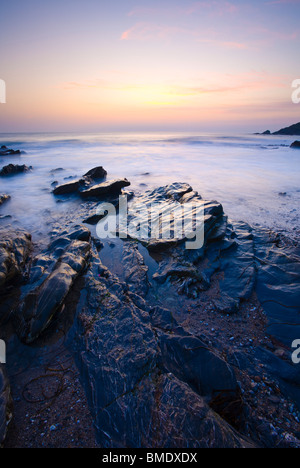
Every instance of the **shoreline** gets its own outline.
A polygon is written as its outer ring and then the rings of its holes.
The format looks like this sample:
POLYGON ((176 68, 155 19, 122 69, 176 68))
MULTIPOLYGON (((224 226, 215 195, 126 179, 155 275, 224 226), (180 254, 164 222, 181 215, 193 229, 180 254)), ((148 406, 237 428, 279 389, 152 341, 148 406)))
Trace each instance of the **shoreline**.
MULTIPOLYGON (((89 447, 212 447, 300 447, 300 403, 297 391, 299 373, 291 360, 291 344, 300 326, 298 304, 300 294, 299 245, 285 237, 245 223, 230 222, 219 203, 202 199, 188 184, 176 183, 134 195, 129 202, 129 211, 162 199, 169 206, 185 205, 191 199, 196 207, 205 207, 207 229, 204 247, 194 251, 185 249, 183 242, 148 244, 132 239, 96 239, 95 227, 82 224, 100 202, 83 198, 76 213, 59 212, 48 225, 49 239, 43 238, 39 244, 17 226, 1 227, 2 250, 13 266, 11 270, 3 269, 0 313, 1 323, 0 338, 7 342, 9 364, 7 368, 14 401, 15 423, 11 424, 4 446, 89 447), (275 297, 271 279, 275 271, 281 278, 273 283, 277 290, 279 305, 268 307, 275 297), (174 419, 174 404, 184 418, 174 419), (224 436, 212 435, 212 426, 218 428, 224 436), (167 426, 161 422, 167 418, 167 426)), ((83 183, 71 183, 74 193, 101 193, 101 201, 115 201, 116 181, 98 181, 83 175, 83 183)), ((120 180, 117 192, 121 193, 128 181, 120 180)), ((66 205, 75 194, 64 195, 66 205)), ((64 190, 70 191, 70 182, 65 181, 64 190)), ((100 168, 94 168, 91 173, 98 173, 100 168)))

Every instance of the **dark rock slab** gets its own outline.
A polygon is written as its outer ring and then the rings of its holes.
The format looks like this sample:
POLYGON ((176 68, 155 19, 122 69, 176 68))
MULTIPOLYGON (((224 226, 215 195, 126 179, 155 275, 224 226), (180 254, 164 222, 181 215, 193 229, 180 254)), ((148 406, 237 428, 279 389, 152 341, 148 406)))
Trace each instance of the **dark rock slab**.
POLYGON ((1 448, 7 433, 8 426, 12 418, 12 401, 10 391, 9 383, 6 377, 1 365, 0 366, 0 446, 1 448))
POLYGON ((300 149, 300 141, 296 140, 296 141, 292 143, 290 147, 293 148, 300 149))
POLYGON ((89 184, 86 180, 82 178, 83 179, 78 179, 74 181, 61 185, 57 186, 53 191, 54 196, 55 195, 66 195, 73 194, 77 193, 80 189, 82 189, 86 188, 89 184))
POLYGON ((2 168, 2 169, 0 172, 0 176, 4 177, 9 176, 15 175, 23 173, 26 173, 32 170, 32 166, 28 167, 25 165, 18 165, 10 164, 6 166, 2 168))
POLYGON ((100 198, 104 196, 109 195, 121 194, 122 189, 131 185, 127 179, 117 179, 119 180, 114 180, 101 183, 81 192, 81 196, 86 199, 100 198))

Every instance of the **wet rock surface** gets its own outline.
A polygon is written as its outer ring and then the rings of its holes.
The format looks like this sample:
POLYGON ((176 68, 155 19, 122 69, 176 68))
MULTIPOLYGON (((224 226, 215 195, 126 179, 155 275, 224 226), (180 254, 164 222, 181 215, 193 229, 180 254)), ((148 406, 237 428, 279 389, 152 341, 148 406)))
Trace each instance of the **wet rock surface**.
POLYGON ((300 141, 298 140, 297 140, 291 144, 291 148, 295 148, 300 149, 300 141))
POLYGON ((143 299, 127 291, 127 287, 102 266, 100 260, 95 259, 91 270, 87 274, 85 288, 82 292, 86 299, 84 303, 80 301, 77 312, 84 331, 74 338, 78 345, 76 354, 83 373, 86 377, 86 388, 96 424, 99 445, 106 447, 191 447, 224 446, 242 447, 250 444, 211 410, 208 403, 217 392, 226 392, 228 405, 235 400, 238 387, 233 373, 224 361, 216 356, 195 337, 191 336, 178 326, 169 311, 157 309, 149 309, 143 299), (101 366, 96 365, 101 355, 101 366), (96 275, 99 279, 96 285, 94 280, 96 275), (221 376, 221 380, 216 377, 219 372, 221 376))
POLYGON ((14 315, 17 333, 21 340, 27 343, 34 342, 49 325, 61 308, 77 277, 83 272, 87 265, 90 253, 90 234, 88 230, 83 228, 79 228, 68 236, 56 239, 50 246, 46 253, 36 257, 32 263, 27 284, 24 288, 20 305, 14 315))
MULTIPOLYGON (((197 447, 300 447, 299 402, 300 369, 292 362, 290 352, 293 339, 299 339, 300 295, 299 247, 292 242, 272 232, 229 220, 219 202, 204 200, 187 184, 176 183, 135 197, 128 203, 129 239, 97 240, 94 232, 78 222, 93 217, 98 204, 87 201, 77 213, 63 224, 62 217, 50 234, 50 241, 43 249, 35 247, 26 263, 32 245, 28 234, 15 232, 3 233, 0 253, 3 287, 14 283, 15 279, 22 277, 10 324, 15 329, 8 343, 9 352, 27 354, 36 364, 34 373, 30 374, 30 367, 25 366, 27 378, 32 382, 36 377, 36 369, 45 341, 51 350, 60 336, 63 340, 64 353, 70 353, 79 371, 93 420, 99 446, 107 448, 138 447, 192 448, 197 447), (170 227, 160 223, 158 233, 170 233, 170 238, 149 238, 147 208, 153 205, 153 222, 156 227, 161 213, 176 212, 181 225, 185 221, 187 229, 180 231, 172 216, 170 227), (188 250, 185 243, 197 240, 191 234, 196 216, 204 216, 204 243, 188 250)), ((108 187, 110 182, 94 186, 99 196, 99 187, 108 187)), ((12 377, 13 391, 17 394, 16 379, 12 377)), ((101 193, 105 200, 111 200, 108 192, 101 193)), ((71 378, 69 385, 79 386, 71 378)))

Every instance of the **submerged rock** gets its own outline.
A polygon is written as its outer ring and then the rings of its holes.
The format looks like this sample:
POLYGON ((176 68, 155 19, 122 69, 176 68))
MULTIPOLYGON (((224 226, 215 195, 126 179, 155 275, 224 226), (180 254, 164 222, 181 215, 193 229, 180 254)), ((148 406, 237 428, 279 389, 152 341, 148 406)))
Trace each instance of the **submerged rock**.
POLYGON ((10 164, 6 166, 2 168, 2 169, 0 172, 0 176, 4 177, 28 172, 32 170, 33 169, 32 166, 28 167, 25 165, 16 165, 10 164))
POLYGON ((9 149, 5 146, 1 146, 0 151, 0 156, 18 155, 21 155, 21 151, 19 150, 15 150, 9 149))
POLYGON ((11 197, 8 195, 4 194, 0 194, 0 206, 6 202, 6 201, 10 200, 11 197))
POLYGON ((1 448, 7 433, 8 426, 12 418, 12 401, 10 391, 9 383, 2 369, 0 364, 0 446, 1 448))

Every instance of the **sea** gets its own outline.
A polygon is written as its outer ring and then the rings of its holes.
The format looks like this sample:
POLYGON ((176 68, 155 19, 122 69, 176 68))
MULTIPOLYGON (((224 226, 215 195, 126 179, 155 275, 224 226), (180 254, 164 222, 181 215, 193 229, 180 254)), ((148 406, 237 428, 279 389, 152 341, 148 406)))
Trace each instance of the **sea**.
POLYGON ((296 138, 283 136, 242 134, 238 135, 171 133, 102 133, 84 134, 64 133, 0 134, 0 145, 24 151, 21 156, 0 157, 0 168, 10 163, 17 164, 25 164, 34 168, 31 172, 7 178, 0 178, 0 194, 9 194, 12 199, 0 208, 0 226, 12 217, 21 226, 30 231, 37 227, 48 226, 52 212, 74 209, 74 203, 83 203, 79 199, 68 203, 57 203, 57 198, 52 194, 53 182, 66 183, 77 177, 81 176, 94 167, 103 166, 108 173, 107 179, 126 178, 132 183, 130 189, 139 194, 157 187, 175 182, 187 182, 206 199, 220 202, 229 218, 236 221, 244 221, 254 226, 260 226, 280 232, 295 239, 299 238, 300 228, 300 151, 289 147, 296 138), (55 168, 64 170, 54 172, 55 168))

